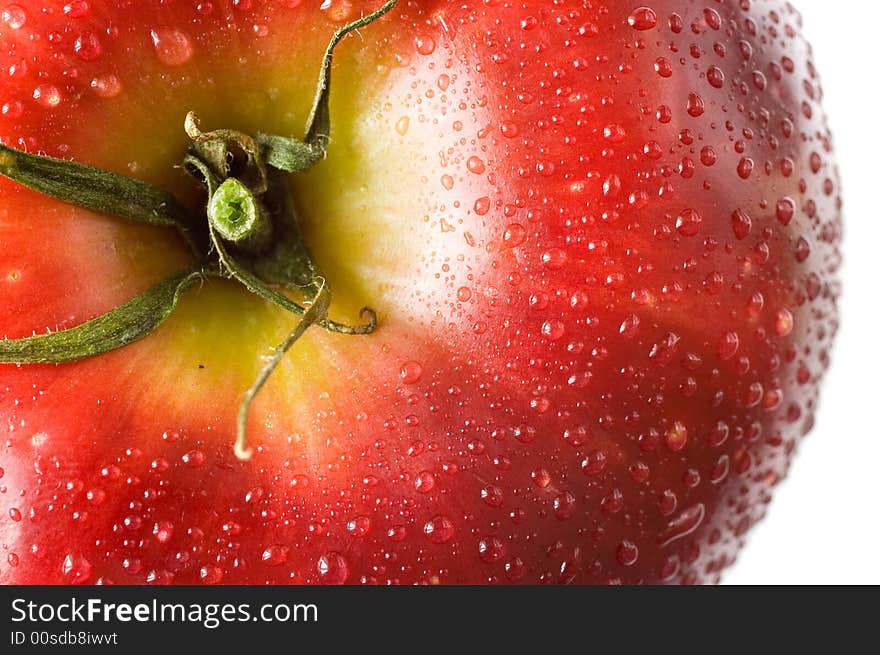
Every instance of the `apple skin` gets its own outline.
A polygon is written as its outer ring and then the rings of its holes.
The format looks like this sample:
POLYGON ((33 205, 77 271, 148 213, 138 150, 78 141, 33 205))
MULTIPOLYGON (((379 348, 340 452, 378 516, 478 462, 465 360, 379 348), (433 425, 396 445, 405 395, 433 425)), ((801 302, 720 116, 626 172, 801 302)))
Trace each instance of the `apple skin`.
MULTIPOLYGON (((339 47, 333 75, 332 140, 327 161, 293 180, 306 238, 335 291, 331 315, 351 320, 365 304, 379 313, 377 333, 354 338, 311 330, 289 355, 253 409, 254 460, 237 462, 232 451, 237 403, 271 348, 290 328, 291 319, 231 284, 212 282, 190 293, 179 312, 147 340, 98 358, 57 366, 0 366, 0 583, 433 583, 717 583, 786 473, 800 439, 810 430, 837 323, 841 219, 840 188, 817 78, 796 12, 777 0, 716 3, 652 0, 648 11, 627 0, 456 3, 410 0, 339 47)), ((323 47, 335 27, 379 3, 335 0, 321 11, 316 2, 183 3, 45 4, 21 0, 0 28, 0 136, 5 144, 81 161, 151 181, 196 203, 195 189, 176 166, 186 150, 183 115, 196 109, 206 126, 301 136, 323 47)), ((14 337, 76 324, 125 301, 186 262, 186 251, 173 234, 76 209, 2 180, 0 184, 0 333, 14 337)))

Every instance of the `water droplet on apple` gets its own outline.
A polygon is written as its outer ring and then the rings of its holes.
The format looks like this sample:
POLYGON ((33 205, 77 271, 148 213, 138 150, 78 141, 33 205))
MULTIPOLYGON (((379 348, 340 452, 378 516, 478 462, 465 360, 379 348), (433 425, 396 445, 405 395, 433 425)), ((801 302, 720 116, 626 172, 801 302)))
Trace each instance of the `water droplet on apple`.
POLYGON ((278 566, 285 563, 288 559, 289 551, 289 547, 279 544, 273 544, 264 549, 261 555, 261 559, 263 563, 269 566, 278 566))
POLYGON ((417 476, 415 484, 416 491, 423 494, 428 493, 434 489, 436 483, 434 475, 428 471, 421 471, 417 476))
POLYGON ((401 366, 400 373, 400 378, 404 384, 415 384, 422 378, 423 370, 421 364, 415 361, 408 361, 401 366))
POLYGON ((79 59, 89 62, 99 58, 103 51, 103 48, 100 40, 96 34, 92 32, 86 32, 77 37, 74 43, 74 52, 79 59))
POLYGON ((359 538, 366 536, 371 531, 371 521, 369 517, 365 515, 359 515, 350 519, 346 524, 346 528, 349 534, 354 537, 359 538))
POLYGON ((785 225, 789 225, 794 217, 796 206, 794 200, 789 197, 784 197, 778 201, 776 209, 776 217, 780 224, 785 225))
POLYGON ((687 445, 687 428, 681 421, 675 421, 672 427, 666 432, 666 444, 669 449, 675 452, 680 451, 687 445))
POLYGON ((517 581, 523 578, 526 571, 526 567, 522 559, 517 557, 505 563, 505 574, 508 579, 512 581, 517 581))
POLYGON ((200 450, 192 450, 181 456, 181 461, 188 466, 194 468, 198 468, 204 464, 206 457, 204 453, 200 450))
POLYGON ((472 156, 467 160, 466 164, 468 171, 474 174, 482 174, 486 169, 484 161, 480 157, 472 156))
POLYGON ((566 491, 554 497, 553 504, 554 512, 558 520, 565 520, 569 519, 573 516, 576 504, 576 498, 571 492, 566 491))
POLYGON ((635 9, 629 16, 627 20, 628 24, 635 30, 643 31, 653 29, 657 24, 657 16, 655 11, 649 7, 642 6, 635 9))
POLYGON ((432 54, 436 47, 436 43, 434 39, 431 35, 421 35, 416 37, 415 42, 416 48, 419 53, 424 56, 432 54))
POLYGON ((679 215, 676 221, 676 229, 681 235, 689 237, 694 236, 700 232, 703 219, 700 213, 694 209, 684 209, 679 215))
POLYGON ((395 525, 388 529, 387 535, 391 541, 396 542, 401 542, 405 540, 407 536, 407 528, 403 525, 395 525))
POLYGON ((89 85, 98 97, 105 98, 111 98, 117 96, 121 92, 122 86, 121 82, 117 76, 112 74, 108 74, 94 78, 89 85))
POLYGON ((616 552, 616 558, 619 563, 624 566, 632 566, 637 562, 639 555, 639 551, 636 545, 632 542, 628 540, 624 540, 619 545, 616 552))
POLYGON ((174 532, 174 527, 172 523, 168 521, 157 521, 153 527, 152 532, 157 541, 164 544, 170 541, 174 532))
POLYGON ((476 215, 482 216, 487 214, 491 208, 490 199, 484 196, 476 200, 474 204, 474 211, 476 215))
POLYGON ((698 503, 682 512, 668 523, 667 527, 661 534, 659 538, 659 542, 661 546, 665 546, 686 536, 694 532, 701 525, 706 513, 704 503, 698 503))
POLYGON ((724 360, 729 360, 735 355, 739 348, 739 335, 735 332, 731 331, 726 333, 719 339, 716 350, 719 359, 724 360))
POLYGON ((794 318, 791 312, 787 309, 782 309, 777 312, 777 315, 775 325, 775 331, 778 336, 787 336, 792 332, 794 325, 794 318))
POLYGON ((192 58, 194 50, 188 35, 182 31, 172 27, 160 27, 151 30, 150 34, 156 54, 160 62, 167 66, 173 67, 180 66, 186 63, 192 58))
POLYGON ((91 7, 88 0, 72 0, 72 1, 64 5, 63 10, 64 14, 72 18, 83 18, 89 16, 91 12, 91 7))
POLYGON ((199 571, 199 577, 203 584, 219 584, 223 579, 224 575, 222 570, 217 566, 202 566, 199 571))
POLYGON ((436 515, 424 524, 423 530, 424 534, 430 541, 436 544, 444 544, 451 540, 455 532, 455 526, 451 519, 443 515, 436 515))
POLYGON ((26 23, 27 15, 24 9, 20 5, 12 4, 6 7, 0 14, 0 20, 14 30, 20 29, 26 23))
POLYGON ((503 240, 506 246, 511 247, 515 247, 521 245, 525 239, 526 231, 522 225, 517 223, 511 223, 506 229, 503 236, 503 240))
POLYGON ((500 507, 504 499, 504 495, 502 490, 500 487, 493 485, 487 485, 481 489, 481 498, 484 503, 490 507, 500 507))
POLYGON ((24 112, 24 104, 18 100, 12 100, 4 103, 0 109, 0 114, 11 119, 16 119, 21 117, 24 112))
POLYGON ((70 552, 64 558, 61 567, 61 572, 67 583, 72 584, 84 584, 91 578, 93 567, 90 561, 80 553, 74 552, 70 552))
POLYGON ((56 86, 49 84, 40 84, 34 89, 33 96, 34 100, 43 107, 50 108, 54 108, 61 104, 62 100, 62 95, 60 90, 56 86))
POLYGON ((350 0, 323 0, 320 6, 320 10, 325 13, 325 16, 331 21, 335 23, 344 23, 350 21, 354 12, 354 8, 350 0))
POLYGON ((486 563, 492 563, 501 559, 505 553, 505 548, 503 543, 495 536, 489 536, 481 539, 478 544, 478 550, 480 559, 486 563))

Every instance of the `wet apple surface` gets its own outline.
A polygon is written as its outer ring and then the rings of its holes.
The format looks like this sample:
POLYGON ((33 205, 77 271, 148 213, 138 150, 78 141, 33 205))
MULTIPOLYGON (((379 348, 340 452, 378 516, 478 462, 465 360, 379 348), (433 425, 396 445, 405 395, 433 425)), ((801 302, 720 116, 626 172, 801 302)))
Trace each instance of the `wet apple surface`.
MULTIPOLYGON (((297 318, 228 281, 209 279, 191 289, 161 328, 127 347, 69 364, 0 364, 0 583, 714 583, 733 560, 810 427, 837 323, 841 199, 820 84, 795 10, 786 2, 588 2, 403 0, 386 15, 344 39, 335 52, 330 101, 332 127, 325 160, 289 180, 305 242, 333 290, 330 318, 355 324, 364 305, 377 312, 376 331, 354 337, 313 327, 291 348, 250 409, 250 461, 235 457, 236 413, 243 395, 297 318)), ((3 10, 0 34, 0 142, 18 150, 81 162, 155 184, 204 215, 204 193, 181 166, 191 141, 183 127, 187 112, 197 112, 203 129, 303 136, 323 52, 333 31, 382 4, 349 0, 150 3, 21 0, 3 10)), ((172 229, 136 224, 61 202, 0 177, 0 334, 15 339, 74 326, 122 304, 191 261, 186 244, 172 229)))

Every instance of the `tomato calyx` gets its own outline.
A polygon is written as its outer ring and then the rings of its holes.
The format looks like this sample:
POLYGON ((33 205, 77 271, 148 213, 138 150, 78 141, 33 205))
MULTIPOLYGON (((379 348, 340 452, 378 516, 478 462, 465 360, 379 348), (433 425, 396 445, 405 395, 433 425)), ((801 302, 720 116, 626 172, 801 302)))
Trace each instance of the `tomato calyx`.
POLYGON ((259 134, 253 137, 233 130, 202 131, 196 113, 188 112, 183 127, 192 141, 183 163, 185 170, 205 187, 208 196, 203 215, 189 210, 173 196, 145 182, 72 161, 25 153, 0 144, 0 174, 42 194, 98 212, 152 225, 174 227, 189 246, 196 263, 157 284, 135 298, 102 315, 68 329, 24 338, 0 340, 0 363, 26 364, 70 362, 119 349, 150 334, 174 311, 181 296, 197 282, 210 277, 231 279, 265 300, 299 317, 296 326, 278 346, 242 401, 238 413, 235 455, 245 461, 254 454, 247 441, 247 416, 253 400, 285 354, 312 325, 346 335, 371 334, 377 327, 376 313, 368 307, 361 310, 362 325, 347 325, 331 320, 328 315, 331 298, 330 286, 305 245, 287 175, 305 172, 325 157, 330 135, 330 77, 334 49, 346 35, 380 18, 398 3, 391 0, 375 11, 335 31, 324 53, 313 104, 303 141, 287 136, 259 134), (300 304, 283 293, 288 291, 303 297, 300 304))

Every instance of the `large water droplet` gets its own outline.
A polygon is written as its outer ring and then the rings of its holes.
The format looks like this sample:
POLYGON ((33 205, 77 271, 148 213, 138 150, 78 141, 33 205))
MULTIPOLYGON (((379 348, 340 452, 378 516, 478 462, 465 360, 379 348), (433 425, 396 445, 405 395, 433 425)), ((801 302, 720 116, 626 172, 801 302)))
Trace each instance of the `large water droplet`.
POLYGON ((152 532, 157 541, 164 544, 171 540, 174 531, 174 527, 172 523, 168 521, 159 521, 154 524, 152 532))
POLYGON ((467 160, 466 164, 468 171, 474 174, 482 174, 485 170, 485 163, 480 157, 472 156, 467 160))
POLYGON ((20 6, 16 4, 11 4, 4 9, 0 15, 0 20, 14 30, 21 28, 25 23, 27 19, 27 15, 24 9, 20 6))
POLYGON ((448 517, 441 515, 437 515, 424 524, 423 531, 427 538, 432 542, 436 544, 441 544, 446 543, 453 537, 455 530, 454 524, 448 517))
POLYGON ((503 235, 503 239, 506 246, 511 247, 519 246, 525 240, 526 232, 525 228, 521 224, 515 223, 511 223, 506 229, 503 235))
POLYGON ((432 54, 436 47, 435 39, 430 35, 422 35, 416 37, 415 42, 416 48, 419 53, 426 56, 432 54))
POLYGON ((705 104, 702 98, 697 93, 690 93, 688 97, 687 106, 687 111, 690 116, 695 117, 701 116, 705 111, 705 104))
POLYGON ((436 483, 434 475, 428 471, 423 471, 418 474, 415 484, 416 491, 420 493, 428 493, 434 489, 436 483))
POLYGON ((502 489, 494 485, 487 485, 481 489, 481 500, 487 505, 491 507, 499 507, 503 502, 504 497, 502 489))
POLYGON ((203 451, 199 450, 192 450, 181 456, 181 460, 187 465, 193 468, 197 468, 203 465, 206 457, 203 451))
POLYGON ((74 552, 66 555, 61 566, 61 572, 65 579, 70 584, 85 584, 91 577, 93 568, 91 562, 79 553, 74 552))
POLYGON ((405 540, 407 536, 407 530, 405 526, 401 525, 395 525, 388 529, 387 535, 391 541, 396 542, 401 542, 405 540))
POLYGON ((503 557, 505 553, 505 548, 503 543, 495 536, 491 536, 483 538, 479 541, 478 548, 479 555, 481 560, 487 563, 492 563, 497 561, 503 557))
POLYGON ((553 502, 554 512, 558 520, 566 520, 571 518, 574 513, 576 502, 575 496, 570 491, 565 491, 554 498, 553 502))
POLYGON ((717 353, 720 360, 727 360, 733 357, 739 349, 739 335, 735 332, 726 332, 719 340, 717 346, 717 353))
POLYGON ((616 552, 616 558, 619 563, 624 566, 632 566, 638 559, 639 555, 639 551, 636 545, 632 542, 628 540, 625 540, 620 543, 616 552))
POLYGON ((264 549, 261 556, 262 562, 269 566, 279 566, 287 561, 289 552, 289 548, 286 546, 278 544, 273 544, 264 549))
POLYGON ((159 61, 168 66, 179 66, 188 62, 193 54, 193 46, 187 34, 175 28, 162 27, 153 29, 150 33, 155 51, 159 61))
POLYGON ((661 546, 665 546, 694 532, 701 524, 705 516, 705 506, 701 503, 699 503, 681 512, 679 516, 669 522, 667 528, 660 534, 659 541, 661 546))
POLYGON ((491 207, 490 200, 488 197, 481 197, 476 200, 474 204, 474 212, 478 215, 482 216, 488 213, 491 207))
POLYGON ((0 112, 5 117, 16 119, 22 116, 24 112, 24 106, 22 102, 18 100, 11 100, 4 103, 0 108, 0 112))
POLYGON ((404 363, 400 370, 400 377, 404 384, 415 384, 421 379, 423 372, 422 366, 418 362, 412 361, 404 363))
POLYGON ((794 325, 794 318, 791 312, 787 309, 782 309, 778 311, 775 324, 775 331, 778 336, 786 336, 792 332, 794 325))
POLYGON ((320 557, 317 563, 317 569, 320 576, 322 584, 333 584, 337 585, 344 584, 348 578, 350 572, 348 562, 342 554, 332 551, 320 557))
POLYGON ((740 178, 744 179, 748 179, 750 177, 755 165, 754 160, 748 157, 743 157, 739 162, 737 166, 737 172, 740 178))
POLYGON ((204 584, 219 584, 223 578, 223 574, 222 570, 215 566, 204 566, 199 571, 199 577, 204 584))
POLYGON ((701 214, 694 209, 684 209, 679 215, 676 221, 676 229, 681 235, 690 237, 699 233, 703 220, 701 214))
POLYGON ((672 427, 666 432, 666 444, 669 449, 676 452, 681 450, 687 445, 687 429, 685 425, 679 421, 675 421, 672 427))
POLYGON ((654 10, 649 7, 642 6, 635 9, 628 17, 628 24, 635 30, 643 31, 653 29, 657 24, 657 16, 654 10))
POLYGON ((793 218, 795 213, 795 204, 794 200, 788 197, 786 197, 779 200, 777 204, 776 211, 777 220, 783 225, 789 225, 793 218))
POLYGON ((78 37, 74 43, 74 51, 78 58, 84 61, 93 61, 101 56, 103 49, 100 39, 92 32, 86 32, 78 37))
POLYGON ((56 86, 49 84, 40 84, 35 89, 33 93, 33 97, 36 102, 46 108, 54 108, 61 104, 62 98, 61 92, 56 86))
POLYGON ((83 18, 89 15, 91 11, 90 3, 86 0, 72 0, 63 7, 64 14, 72 18, 83 18))
POLYGON ((371 526, 371 521, 369 517, 365 515, 359 515, 350 519, 346 524, 346 528, 349 534, 354 537, 359 538, 366 536, 370 532, 371 526))
POLYGON ((732 215, 732 225, 734 234, 738 240, 744 239, 750 234, 752 227, 752 219, 746 212, 740 209, 736 209, 732 215))

